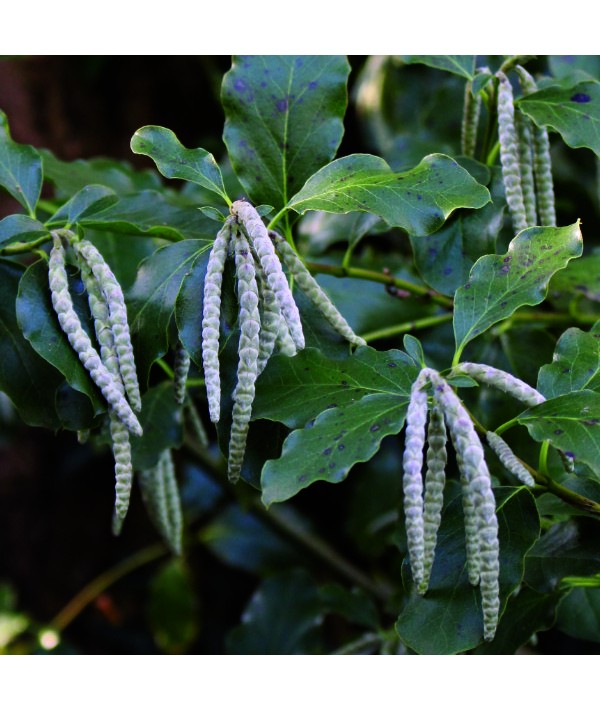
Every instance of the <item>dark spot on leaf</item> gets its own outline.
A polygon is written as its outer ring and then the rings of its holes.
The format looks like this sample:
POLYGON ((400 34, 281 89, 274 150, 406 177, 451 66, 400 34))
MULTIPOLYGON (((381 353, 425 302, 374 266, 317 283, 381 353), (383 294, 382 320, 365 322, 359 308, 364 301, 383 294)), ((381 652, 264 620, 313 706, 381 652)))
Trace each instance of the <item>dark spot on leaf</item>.
POLYGON ((501 267, 500 272, 505 274, 510 272, 510 266, 507 264, 506 264, 501 267))
POLYGON ((338 407, 339 406, 335 403, 330 403, 332 404, 327 405, 325 409, 333 409, 338 407))
POLYGON ((388 367, 393 368, 397 367, 397 364, 393 362, 389 362, 387 365, 388 367))
POLYGON ((239 92, 242 93, 246 90, 247 86, 243 79, 239 78, 235 81, 234 85, 234 89, 239 92))
POLYGON ((570 372, 570 368, 566 368, 561 371, 563 372, 561 373, 566 374, 570 372))
POLYGON ((500 307, 503 308, 507 306, 507 301, 503 301, 500 303, 500 307))
POLYGON ((465 291, 466 290, 469 290, 471 287, 471 283, 467 282, 464 286, 465 291))
POLYGON ((318 82, 316 81, 311 81, 310 83, 309 81, 308 88, 311 90, 315 89, 318 85, 318 82))
POLYGON ((443 271, 443 275, 446 276, 450 275, 453 271, 453 269, 454 268, 446 266, 443 271))
POLYGON ((326 472, 326 468, 324 467, 323 467, 319 469, 319 473, 322 474, 326 472))
POLYGON ((431 258, 435 258, 437 256, 438 252, 438 250, 437 249, 433 247, 429 247, 428 250, 428 254, 431 258))
POLYGON ((276 107, 279 112, 283 112, 287 111, 288 107, 288 98, 283 98, 285 99, 281 99, 276 102, 276 107))
POLYGON ((378 424, 373 424, 370 428, 370 430, 371 432, 375 432, 379 430, 380 429, 380 425, 378 424))
POLYGON ((261 81, 260 86, 263 88, 267 87, 267 82, 265 81, 261 81))
POLYGON ((341 383, 342 386, 344 387, 348 387, 348 382, 346 380, 342 380, 341 383))
POLYGON ((587 94, 582 92, 577 92, 570 97, 570 101, 577 103, 587 103, 591 101, 591 97, 587 94))
POLYGON ((321 453, 325 456, 329 456, 332 452, 332 448, 327 448, 321 453))
POLYGON ((575 455, 573 452, 569 451, 565 451, 564 455, 572 459, 575 459, 575 455))
POLYGON ((508 256, 503 259, 504 264, 505 263, 506 263, 510 262, 512 258, 509 256, 508 256))
POLYGON ((417 200, 422 200, 422 195, 418 194, 417 196, 417 200))
POLYGON ((341 433, 333 437, 334 441, 337 441, 343 437, 343 433, 341 433))
POLYGON ((302 483, 306 481, 307 479, 307 475, 302 475, 298 477, 298 482, 302 483))
POLYGON ((558 429, 554 430, 554 435, 558 435, 557 436, 562 434, 565 432, 561 429, 558 429))
POLYGON ((588 426, 593 426, 598 424, 599 422, 600 424, 600 419, 596 418, 592 418, 592 419, 582 421, 584 422, 582 423, 588 426))
POLYGON ((343 444, 339 444, 337 448, 338 448, 339 451, 341 451, 345 449, 345 445, 343 444))

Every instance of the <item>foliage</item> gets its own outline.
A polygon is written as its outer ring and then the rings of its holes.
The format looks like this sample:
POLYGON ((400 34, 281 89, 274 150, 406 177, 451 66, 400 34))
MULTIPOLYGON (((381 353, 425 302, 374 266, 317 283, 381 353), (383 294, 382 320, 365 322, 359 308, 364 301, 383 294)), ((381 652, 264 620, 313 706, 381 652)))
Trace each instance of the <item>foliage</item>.
MULTIPOLYGON (((118 472, 133 469, 151 520, 164 541, 139 550, 96 581, 74 606, 80 610, 120 577, 167 554, 148 586, 147 625, 155 647, 166 654, 193 651, 211 615, 205 601, 216 598, 197 566, 199 549, 209 556, 222 586, 220 650, 230 654, 403 653, 434 654, 513 654, 554 626, 574 638, 600 643, 598 624, 600 480, 600 326, 597 227, 600 216, 597 163, 600 92, 598 65, 546 57, 412 56, 353 60, 337 56, 236 56, 222 79, 220 102, 225 115, 222 154, 184 145, 170 128, 146 124, 130 139, 143 171, 110 159, 66 161, 12 139, 7 115, 0 112, 0 183, 13 209, 0 222, 0 391, 21 422, 9 427, 40 428, 89 442, 97 459, 111 443, 117 460, 117 509, 122 520, 131 484, 118 472), (430 403, 435 404, 445 464, 441 521, 431 522, 425 451, 430 403), (121 401, 130 396, 122 366, 132 346, 141 392, 140 422, 121 401), (562 198, 574 174, 583 194, 595 185, 593 206, 562 198), (429 583, 423 583, 419 558, 424 535, 435 551, 429 583), (82 246, 98 249, 101 276, 86 277, 82 246), (506 470, 486 442, 488 430, 503 436, 506 470), (129 325, 119 329, 110 318, 120 302, 122 286, 129 325), (67 260, 59 291, 52 276, 58 249, 67 260), (357 121, 356 152, 349 151, 343 125, 357 121), (469 376, 468 360, 489 368, 489 379, 469 376), (582 151, 588 152, 592 170, 574 168, 582 151), (239 598, 227 586, 241 580, 239 598)), ((0 605, 0 647, 14 652, 29 633, 45 649, 67 646, 72 607, 41 626, 18 612, 12 597, 0 605)))

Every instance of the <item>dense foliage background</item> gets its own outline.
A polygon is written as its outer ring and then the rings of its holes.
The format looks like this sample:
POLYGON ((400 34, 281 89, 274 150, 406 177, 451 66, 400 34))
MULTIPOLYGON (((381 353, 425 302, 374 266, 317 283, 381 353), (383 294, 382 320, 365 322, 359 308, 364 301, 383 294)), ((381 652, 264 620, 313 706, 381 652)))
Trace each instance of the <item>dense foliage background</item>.
MULTIPOLYGON (((402 437, 387 437, 371 461, 354 466, 348 479, 334 486, 318 481, 288 502, 264 509, 257 492, 245 484, 229 486, 215 441, 206 452, 189 437, 175 455, 186 521, 186 556, 172 559, 151 525, 136 489, 122 535, 115 539, 109 530, 114 488, 112 456, 101 444, 78 444, 74 434, 24 426, 6 399, 0 402, 0 649, 12 653, 52 650, 59 653, 126 653, 269 654, 351 652, 411 653, 393 631, 399 612, 410 604, 403 592, 403 560, 406 549, 400 514, 402 437), (45 628, 60 631, 60 638, 44 636, 45 628)), ((186 147, 201 146, 214 154, 235 197, 243 194, 227 162, 222 137, 224 115, 220 99, 222 77, 231 65, 228 57, 35 57, 0 61, 0 107, 7 115, 13 140, 48 150, 62 162, 101 156, 154 172, 148 181, 162 184, 147 157, 131 154, 130 138, 139 127, 152 124, 170 127, 186 147)), ((338 156, 368 152, 382 156, 396 172, 410 169, 430 152, 459 156, 464 78, 423 64, 378 57, 350 57, 349 102, 338 156)), ((553 548, 549 538, 530 561, 526 580, 495 646, 476 650, 482 653, 596 653, 600 648, 598 588, 575 588, 566 595, 557 585, 565 576, 591 576, 600 571, 597 520, 553 501, 546 501, 544 527, 562 540, 553 548)), ((432 237, 408 240, 401 230, 373 229, 375 225, 311 215, 302 220, 298 234, 303 252, 323 264, 341 264, 347 233, 362 237, 353 257, 360 266, 417 280, 412 251, 424 279, 442 294, 452 294, 478 256, 495 251, 502 255, 512 235, 499 197, 479 223, 459 216, 432 237), (427 256, 442 248, 448 249, 448 263, 462 273, 441 271, 427 256), (460 256, 448 245, 462 244, 460 256)), ((480 361, 498 364, 535 385, 538 368, 551 362, 558 337, 572 324, 588 330, 599 294, 589 287, 572 299, 577 276, 556 283, 546 313, 556 307, 574 313, 573 322, 531 320, 483 340, 474 352, 480 361)), ((387 327, 433 316, 437 306, 426 295, 420 300, 379 284, 323 276, 319 279, 359 334, 382 331, 374 346, 379 350, 402 347, 402 335, 385 336, 387 327)), ((552 145, 558 225, 570 225, 581 219, 588 256, 593 254, 600 224, 597 158, 587 149, 572 150, 552 133, 552 145)), ((570 77, 573 71, 600 79, 599 58, 538 58, 526 63, 531 73, 570 77)), ((416 331, 435 367, 448 367, 453 345, 450 322, 416 331)), ((254 425, 252 457, 259 461, 281 443, 282 428, 264 420, 254 425)), ((479 413, 498 423, 519 412, 503 398, 488 394, 478 403, 479 413)), ((524 497, 512 504, 525 532, 535 514, 524 497)), ((56 165, 57 185, 77 180, 74 167, 56 165)), ((503 195, 498 170, 485 176, 492 195, 503 195)), ((15 211, 13 199, 0 194, 0 218, 15 211)), ((147 239, 131 238, 140 260, 149 255, 147 239)), ((448 535, 459 525, 460 516, 450 508, 446 513, 448 535)), ((135 270, 120 274, 125 291, 133 286, 135 270)), ((496 70, 502 57, 478 58, 496 70)), ((587 481, 585 493, 598 501, 598 489, 587 481)), ((532 446, 523 427, 518 447, 532 446)), ((415 651, 443 652, 416 642, 415 651)), ((47 187, 41 197, 52 200, 52 190, 47 187)))

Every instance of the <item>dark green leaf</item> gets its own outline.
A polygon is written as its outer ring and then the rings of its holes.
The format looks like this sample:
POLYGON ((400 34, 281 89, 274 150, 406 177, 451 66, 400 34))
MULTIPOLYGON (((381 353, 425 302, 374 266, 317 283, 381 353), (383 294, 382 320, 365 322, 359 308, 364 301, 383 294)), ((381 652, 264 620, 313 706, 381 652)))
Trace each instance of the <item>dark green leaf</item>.
POLYGON ((532 438, 539 442, 549 440, 553 445, 578 461, 585 462, 600 478, 600 393, 589 390, 582 390, 558 396, 527 410, 518 416, 518 421, 527 427, 532 438))
POLYGON ((411 236, 411 243, 415 258, 415 263, 423 279, 435 290, 446 295, 453 296, 456 290, 467 282, 471 268, 479 257, 496 252, 496 239, 503 225, 505 200, 500 170, 495 170, 491 193, 493 201, 477 211, 460 211, 435 233, 424 236, 411 236))
POLYGON ((56 369, 52 367, 35 352, 22 334, 16 318, 15 303, 18 288, 24 269, 21 265, 0 259, 0 389, 7 394, 17 409, 22 419, 29 425, 46 427, 56 429, 60 426, 54 407, 54 394, 62 378, 56 369))
POLYGON ((147 391, 142 397, 142 408, 138 417, 144 433, 141 438, 131 437, 132 460, 135 470, 149 469, 156 464, 161 453, 166 449, 180 448, 183 440, 182 416, 180 407, 175 401, 172 381, 165 381, 147 391))
POLYGON ((368 395, 390 395, 404 402, 410 392, 411 386, 418 372, 418 368, 406 354, 396 350, 379 352, 369 347, 360 347, 352 356, 336 359, 326 357, 317 349, 307 348, 294 357, 276 356, 258 382, 257 394, 253 409, 253 419, 270 419, 281 422, 291 428, 304 427, 307 422, 326 410, 345 407, 368 395))
POLYGON ((321 587, 319 593, 323 606, 328 613, 339 615, 352 623, 375 630, 379 628, 380 623, 377 608, 373 601, 362 591, 357 589, 351 591, 337 584, 329 584, 321 587))
POLYGON ((308 243, 306 250, 309 255, 318 255, 323 253, 331 246, 337 243, 345 243, 354 248, 364 236, 370 233, 388 229, 387 225, 375 215, 357 212, 345 214, 339 214, 315 211, 306 214, 301 220, 299 226, 299 233, 308 243))
MULTIPOLYGON (((242 510, 237 504, 232 504, 200 531, 199 537, 202 543, 217 557, 229 565, 260 576, 269 575, 300 564, 304 562, 302 557, 292 545, 265 523, 254 513, 242 510)), ((285 517, 294 513, 291 509, 282 506, 279 514, 285 517)))
POLYGON ((83 188, 78 192, 53 215, 45 224, 49 227, 63 226, 69 228, 76 223, 107 208, 118 201, 118 197, 111 189, 101 185, 90 185, 83 188))
POLYGON ((600 79, 600 56, 594 55, 550 55, 548 59, 549 66, 552 73, 557 79, 567 79, 572 77, 578 72, 587 74, 589 78, 600 79))
POLYGON ((279 210, 310 176, 334 157, 343 135, 343 122, 347 101, 346 85, 350 68, 345 56, 274 56, 254 56, 234 57, 232 67, 223 79, 222 102, 226 118, 224 137, 233 166, 242 185, 254 203, 269 203, 279 210))
POLYGON ((318 637, 316 633, 323 619, 318 591, 311 579, 302 571, 292 571, 268 578, 257 590, 244 612, 241 625, 231 632, 227 640, 227 653, 232 654, 258 654, 262 655, 309 654, 318 652, 318 637))
POLYGON ((154 637, 155 642, 161 652, 169 654, 183 654, 195 640, 199 631, 199 615, 197 598, 188 569, 181 559, 174 559, 163 565, 153 579, 150 586, 150 596, 147 613, 149 625, 154 637))
POLYGON ((6 217, 0 221, 0 244, 17 241, 29 241, 49 234, 49 231, 38 221, 22 214, 15 214, 6 217))
POLYGON ((561 603, 558 610, 557 628, 563 632, 575 638, 600 643, 600 587, 580 587, 572 590, 561 603))
POLYGON ((425 235, 437 230, 454 210, 460 207, 479 208, 491 200, 488 189, 478 183, 453 159, 440 153, 427 156, 414 168, 407 172, 395 174, 383 159, 368 154, 355 154, 337 160, 318 171, 290 201, 287 206, 302 214, 308 210, 321 210, 334 213, 369 212, 381 217, 391 226, 400 226, 412 234, 425 235))
POLYGON ((600 157, 600 83, 596 81, 583 81, 568 87, 552 86, 528 95, 518 101, 518 107, 539 126, 546 126, 559 132, 566 143, 573 148, 586 147, 594 151, 600 157))
POLYGON ((400 57, 406 64, 415 63, 425 64, 430 67, 446 71, 465 78, 469 80, 473 79, 475 71, 475 55, 401 55, 400 57))
MULTIPOLYGON (((474 648, 482 642, 483 625, 479 590, 469 585, 466 568, 463 515, 461 500, 457 498, 450 503, 443 515, 429 589, 425 596, 412 595, 398 618, 396 629, 404 644, 420 654, 456 654, 474 648)), ((522 580, 525 555, 539 536, 539 520, 533 498, 525 488, 502 487, 495 490, 499 527, 500 551, 500 593, 502 609, 508 597, 522 580)))
POLYGON ((145 155, 151 157, 156 164, 159 171, 167 178, 180 178, 197 184, 220 195, 226 202, 230 202, 225 190, 220 169, 212 154, 201 148, 187 149, 180 143, 173 131, 159 126, 144 126, 136 131, 131 140, 131 149, 133 153, 145 155))
POLYGON ((63 161, 57 158, 49 150, 42 150, 41 154, 43 162, 44 178, 54 184, 58 199, 67 199, 88 185, 97 184, 111 188, 118 196, 145 190, 156 190, 161 188, 161 180, 156 172, 147 170, 143 171, 135 171, 128 162, 104 158, 95 158, 87 160, 63 161))
POLYGON ((487 255, 480 258, 472 268, 469 281, 456 291, 454 318, 454 327, 457 351, 461 352, 466 344, 497 322, 507 318, 520 306, 537 304, 544 300, 550 277, 558 270, 564 268, 570 259, 582 255, 582 237, 578 222, 568 227, 534 227, 523 230, 511 242, 505 255, 487 255))
POLYGON ((527 555, 525 581, 531 587, 541 592, 550 592, 557 589, 561 580, 568 576, 583 576, 594 575, 600 571, 600 553, 598 549, 595 523, 593 530, 585 534, 585 527, 574 519, 555 525, 543 535, 527 555))
POLYGON ((186 240, 160 249, 141 264, 136 281, 128 295, 129 315, 138 368, 138 376, 142 383, 146 381, 152 363, 166 353, 168 346, 167 331, 183 279, 203 252, 210 248, 210 243, 198 240, 186 240))
POLYGON ((39 153, 31 146, 16 144, 11 138, 6 114, 0 111, 0 185, 25 208, 31 217, 35 217, 35 210, 40 194, 43 176, 41 159, 39 153))
POLYGON ((576 328, 570 328, 561 337, 557 343, 553 358, 551 363, 542 367, 539 372, 537 388, 546 398, 553 398, 572 391, 588 389, 596 391, 600 390, 600 321, 588 333, 576 328))
POLYGON ((584 298, 596 302, 600 302, 600 255, 592 255, 582 257, 568 265, 565 269, 560 271, 552 277, 550 284, 548 295, 553 301, 560 300, 566 300, 567 304, 573 299, 584 298))
POLYGON ((122 233, 149 235, 173 240, 209 238, 216 233, 214 222, 205 216, 195 208, 170 204, 161 193, 153 191, 145 191, 123 197, 113 205, 97 213, 82 217, 79 222, 82 226, 122 233))
POLYGON ((319 481, 338 483, 344 479, 355 463, 368 461, 377 452, 384 437, 391 434, 397 434, 402 429, 409 399, 408 395, 380 393, 369 395, 343 406, 327 409, 307 424, 305 428, 293 431, 284 442, 281 458, 267 462, 261 476, 262 500, 267 506, 275 502, 287 500, 314 482, 319 481))
MULTIPOLYGON (((48 280, 48 264, 41 260, 31 265, 21 277, 16 305, 17 320, 24 336, 31 344, 38 354, 62 373, 74 389, 85 394, 90 400, 96 413, 105 409, 102 397, 61 329, 55 312, 52 305, 48 280)), ((74 280, 71 283, 71 294, 83 325, 89 327, 90 317, 81 283, 74 280)))
POLYGON ((68 385, 64 380, 57 389, 55 397, 56 411, 61 423, 62 428, 73 431, 86 430, 91 429, 98 425, 92 405, 89 399, 82 393, 75 390, 68 385))

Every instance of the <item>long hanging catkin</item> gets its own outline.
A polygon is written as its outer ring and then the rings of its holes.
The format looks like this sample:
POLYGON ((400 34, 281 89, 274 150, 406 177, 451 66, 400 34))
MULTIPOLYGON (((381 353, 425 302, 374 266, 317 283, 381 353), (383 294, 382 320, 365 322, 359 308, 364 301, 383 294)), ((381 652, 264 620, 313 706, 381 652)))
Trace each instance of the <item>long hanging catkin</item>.
POLYGON ((274 293, 270 287, 262 271, 260 264, 256 264, 256 275, 260 298, 261 310, 261 326, 259 344, 259 355, 257 367, 258 375, 263 371, 274 350, 282 320, 281 313, 274 293))
POLYGON ((366 345, 364 339, 356 335, 347 322, 305 266, 300 258, 286 240, 275 232, 270 232, 277 251, 282 257, 297 285, 321 312, 336 331, 350 342, 358 346, 366 345))
POLYGON ((138 436, 142 436, 142 429, 137 418, 122 391, 117 385, 115 379, 105 366, 84 329, 74 309, 72 299, 68 289, 68 282, 65 264, 65 253, 60 236, 55 233, 53 237, 53 246, 50 253, 49 264, 49 284, 53 307, 57 315, 61 328, 84 366, 110 406, 129 431, 138 436))
POLYGON ((84 240, 74 245, 77 252, 81 259, 86 261, 95 278, 108 306, 109 324, 113 335, 120 376, 124 386, 127 397, 133 409, 137 411, 141 410, 141 398, 127 316, 127 311, 123 293, 121 287, 116 278, 101 254, 89 241, 84 240))
POLYGON ((255 274, 254 259, 248 242, 243 234, 239 233, 235 240, 236 273, 238 288, 240 339, 238 348, 239 358, 236 386, 233 395, 232 423, 229 446, 228 475, 231 482, 236 482, 240 475, 246 446, 246 442, 255 390, 255 384, 258 372, 260 320, 258 305, 258 290, 255 274))
POLYGON ((480 382, 494 387, 510 395, 530 407, 537 405, 545 401, 545 397, 535 389, 523 381, 506 372, 488 365, 467 362, 463 362, 453 368, 452 375, 465 374, 480 382))
POLYGON ((527 219, 521 183, 519 153, 514 114, 513 92, 510 82, 505 74, 500 71, 495 75, 499 78, 498 89, 498 129, 500 148, 500 156, 506 199, 512 220, 514 232, 519 232, 527 227, 527 219))
POLYGON ((202 339, 202 349, 203 365, 210 418, 212 422, 218 422, 220 418, 220 385, 219 342, 221 299, 222 279, 229 245, 234 229, 233 219, 228 219, 217 235, 209 257, 205 279, 203 300, 202 339))
POLYGON ((245 201, 240 200, 233 203, 231 213, 236 217, 243 227, 260 262, 262 270, 277 300, 281 312, 287 324, 292 338, 298 350, 302 350, 306 346, 299 312, 268 233, 267 229, 254 207, 245 201))
POLYGON ((520 111, 515 111, 515 119, 519 150, 519 158, 522 190, 528 226, 535 226, 537 223, 536 200, 533 167, 532 134, 531 120, 520 111))
POLYGON ((441 514, 443 503, 443 496, 445 481, 445 470, 447 459, 446 445, 447 437, 443 413, 436 401, 431 408, 427 437, 428 445, 426 459, 427 467, 425 479, 424 508, 423 516, 424 520, 424 568, 423 579, 418 591, 421 595, 427 591, 433 563, 438 531, 441 521, 441 514))
POLYGON ((187 379, 191 363, 190 356, 181 342, 178 342, 175 349, 174 364, 173 368, 174 374, 174 394, 176 403, 183 406, 186 396, 186 389, 187 379))
POLYGON ((534 486, 535 482, 531 474, 523 465, 512 451, 507 443, 498 435, 494 432, 488 430, 486 437, 488 443, 506 469, 523 483, 528 486, 534 486))

